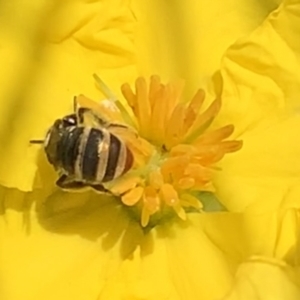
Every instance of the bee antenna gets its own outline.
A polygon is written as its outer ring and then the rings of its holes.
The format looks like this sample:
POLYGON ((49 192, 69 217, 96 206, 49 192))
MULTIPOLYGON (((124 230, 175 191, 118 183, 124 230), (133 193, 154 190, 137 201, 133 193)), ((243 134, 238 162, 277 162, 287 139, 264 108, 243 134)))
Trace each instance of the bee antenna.
POLYGON ((74 114, 77 110, 78 105, 77 102, 77 96, 74 96, 73 101, 73 108, 74 114))
POLYGON ((44 142, 44 140, 30 140, 30 143, 33 144, 43 144, 44 142))

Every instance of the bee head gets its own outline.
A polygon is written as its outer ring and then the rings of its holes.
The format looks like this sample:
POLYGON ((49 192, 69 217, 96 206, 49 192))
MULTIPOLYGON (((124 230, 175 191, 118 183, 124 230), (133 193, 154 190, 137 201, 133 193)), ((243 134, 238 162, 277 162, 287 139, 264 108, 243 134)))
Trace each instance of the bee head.
POLYGON ((49 161, 52 165, 56 165, 58 164, 57 153, 59 143, 67 129, 67 128, 78 125, 77 124, 77 118, 76 114, 72 114, 66 116, 61 119, 57 119, 47 132, 44 144, 46 154, 49 161))

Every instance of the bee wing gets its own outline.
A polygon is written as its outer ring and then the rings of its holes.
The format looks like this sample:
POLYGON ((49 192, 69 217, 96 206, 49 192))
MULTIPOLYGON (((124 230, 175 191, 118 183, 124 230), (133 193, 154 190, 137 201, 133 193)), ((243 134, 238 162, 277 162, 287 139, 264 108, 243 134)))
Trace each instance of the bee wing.
POLYGON ((76 111, 81 107, 90 109, 93 113, 94 115, 94 119, 97 117, 107 122, 110 121, 108 122, 124 123, 121 112, 119 110, 113 101, 107 100, 103 100, 99 102, 99 103, 92 100, 81 94, 75 98, 75 107, 76 111))
POLYGON ((77 122, 81 125, 96 128, 101 128, 106 127, 107 122, 102 118, 101 118, 97 115, 90 109, 84 108, 79 108, 77 112, 78 118, 79 121, 77 122))

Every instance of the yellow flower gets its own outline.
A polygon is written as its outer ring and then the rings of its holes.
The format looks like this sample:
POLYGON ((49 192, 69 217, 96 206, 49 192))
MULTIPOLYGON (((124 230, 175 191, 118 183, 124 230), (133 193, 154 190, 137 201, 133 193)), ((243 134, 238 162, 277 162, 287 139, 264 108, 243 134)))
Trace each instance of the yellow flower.
POLYGON ((135 206, 139 211, 142 227, 147 226, 151 219, 156 219, 152 226, 157 225, 158 221, 168 215, 173 209, 181 219, 186 219, 185 209, 193 208, 199 211, 202 207, 199 201, 192 192, 213 191, 212 182, 214 165, 223 158, 226 153, 234 152, 240 149, 242 145, 241 141, 224 141, 233 133, 234 125, 228 125, 213 131, 209 131, 210 126, 221 108, 221 99, 214 100, 207 109, 201 112, 205 96, 203 90, 199 90, 190 102, 183 103, 180 97, 180 92, 175 84, 162 84, 158 76, 152 76, 148 88, 145 78, 136 79, 136 92, 134 93, 128 84, 122 85, 122 91, 133 116, 123 108, 121 102, 104 101, 97 105, 82 95, 76 99, 79 105, 92 108, 102 116, 110 115, 110 120, 121 123, 134 126, 137 133, 132 132, 130 128, 117 127, 109 131, 122 137, 133 154, 135 165, 132 171, 104 185, 109 190, 115 195, 120 196, 123 203, 128 206, 135 206))
MULTIPOLYGON (((1 48, 2 76, 0 121, 1 160, 0 177, 1 188, 0 227, 1 242, 0 255, 1 298, 6 299, 113 299, 254 299, 261 295, 272 300, 277 296, 288 300, 299 298, 299 282, 297 278, 299 266, 299 140, 298 136, 299 56, 299 1, 293 0, 286 1, 259 26, 257 30, 253 31, 276 6, 275 2, 253 5, 253 1, 219 1, 209 4, 192 0, 172 4, 158 0, 149 2, 116 0, 47 2, 37 1, 14 1, 1 8, 4 17, 1 22, 1 48), (223 168, 207 178, 215 185, 218 198, 231 212, 205 213, 189 212, 186 221, 177 218, 167 219, 151 230, 142 228, 121 202, 92 192, 82 193, 67 193, 56 188, 54 184, 57 174, 53 171, 36 145, 29 145, 29 140, 42 136, 55 119, 72 112, 72 98, 82 93, 93 99, 100 99, 99 91, 90 78, 93 73, 99 74, 121 100, 119 86, 128 81, 130 85, 140 75, 160 74, 164 83, 173 77, 183 77, 188 84, 181 99, 193 99, 191 95, 200 87, 207 91, 203 112, 212 103, 208 116, 212 117, 220 98, 223 102, 220 111, 208 129, 215 134, 221 127, 221 138, 229 136, 233 129, 226 124, 232 124, 236 128, 229 140, 244 140, 243 149, 225 157, 216 166, 223 168), (234 44, 225 54, 220 67, 221 57, 230 44, 234 44), (267 284, 276 285, 275 296, 267 284)), ((199 148, 193 134, 179 137, 188 139, 183 149, 169 132, 149 132, 149 118, 139 120, 139 131, 143 140, 152 140, 154 152, 166 147, 169 157, 187 150, 190 158, 199 148), (162 133, 168 136, 165 147, 162 133)), ((162 182, 160 175, 148 173, 152 186, 162 182)), ((136 109, 137 121, 145 109, 134 105, 129 98, 129 104, 136 109)), ((189 178, 180 184, 189 186, 195 175, 190 169, 189 178)), ((130 91, 125 85, 123 92, 127 99, 130 91)), ((179 179, 176 185, 166 182, 178 192, 179 179)), ((148 194, 149 186, 142 185, 143 192, 148 194)), ((122 202, 134 199, 127 195, 122 202)), ((143 172, 143 160, 138 175, 143 172)))

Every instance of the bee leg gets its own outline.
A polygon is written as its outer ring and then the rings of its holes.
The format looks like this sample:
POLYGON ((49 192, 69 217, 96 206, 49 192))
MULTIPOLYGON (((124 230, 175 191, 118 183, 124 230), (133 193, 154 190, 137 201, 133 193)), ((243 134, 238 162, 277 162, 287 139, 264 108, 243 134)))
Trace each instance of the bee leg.
POLYGON ((120 134, 122 134, 122 132, 126 134, 131 133, 136 139, 138 136, 138 135, 136 131, 131 127, 126 126, 126 125, 115 123, 110 123, 107 128, 113 133, 120 134))
POLYGON ((99 184, 95 185, 91 185, 89 186, 99 192, 101 192, 107 194, 113 194, 108 190, 103 186, 104 185, 99 184))
POLYGON ((74 96, 73 101, 73 109, 74 113, 76 113, 78 105, 77 102, 77 96, 74 96))
POLYGON ((87 108, 81 107, 77 109, 78 122, 81 124, 84 123, 84 114, 90 110, 87 108))
POLYGON ((67 175, 63 174, 56 182, 56 185, 61 188, 64 189, 80 189, 86 187, 86 184, 85 184, 81 182, 74 181, 69 177, 67 175))
POLYGON ((108 128, 123 128, 127 130, 128 130, 128 126, 122 124, 114 123, 110 123, 108 126, 108 128))

